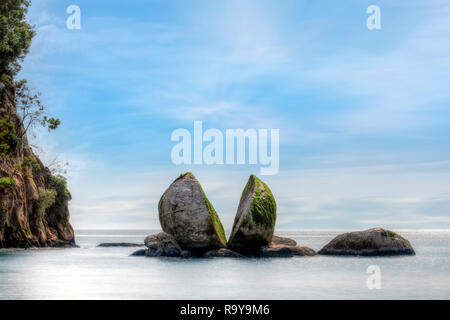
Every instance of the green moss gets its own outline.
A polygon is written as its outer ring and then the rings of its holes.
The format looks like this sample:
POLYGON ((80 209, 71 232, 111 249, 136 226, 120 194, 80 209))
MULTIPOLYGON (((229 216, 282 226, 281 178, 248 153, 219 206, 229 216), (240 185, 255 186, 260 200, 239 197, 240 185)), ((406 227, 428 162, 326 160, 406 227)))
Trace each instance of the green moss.
POLYGON ((396 237, 395 233, 392 232, 388 230, 386 232, 386 236, 388 236, 391 240, 395 240, 396 238, 396 237))
POLYGON ((220 239, 224 244, 227 242, 225 232, 222 224, 215 210, 209 200, 205 197, 206 203, 209 211, 209 215, 207 219, 207 222, 209 226, 215 230, 218 235, 220 239))
POLYGON ((253 184, 255 188, 255 193, 252 200, 251 207, 251 212, 253 220, 257 223, 267 228, 274 229, 276 220, 276 203, 273 195, 271 191, 266 184, 256 177, 257 176, 252 175, 253 184))
MULTIPOLYGON (((200 183, 197 181, 198 184, 203 194, 205 201, 207 207, 209 212, 209 216, 207 218, 207 223, 210 228, 216 232, 220 239, 224 244, 227 242, 225 232, 223 226, 217 213, 212 205, 208 199, 200 183)), ((188 175, 193 175, 193 174, 189 172, 180 176, 180 178, 185 176, 188 175)))
POLYGON ((193 176, 194 178, 194 175, 190 172, 185 172, 187 173, 180 174, 180 176, 173 182, 175 182, 189 175, 193 176))
POLYGON ((392 240, 399 240, 410 246, 410 242, 409 241, 398 234, 395 233, 389 230, 385 230, 382 234, 383 236, 388 237, 392 240))

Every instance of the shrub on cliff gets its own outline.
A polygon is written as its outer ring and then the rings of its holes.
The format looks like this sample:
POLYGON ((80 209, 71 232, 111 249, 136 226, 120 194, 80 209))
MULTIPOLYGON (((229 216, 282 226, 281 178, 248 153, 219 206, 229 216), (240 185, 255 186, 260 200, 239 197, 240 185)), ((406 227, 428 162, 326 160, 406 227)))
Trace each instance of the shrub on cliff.
POLYGON ((14 178, 7 177, 3 177, 1 178, 0 179, 0 189, 6 189, 11 188, 16 185, 15 184, 16 182, 14 178))
POLYGON ((55 203, 57 195, 57 191, 53 189, 49 189, 39 188, 39 204, 40 202, 39 213, 41 217, 41 218, 45 216, 46 210, 55 203))
POLYGON ((5 118, 0 120, 0 157, 4 157, 14 152, 17 148, 19 143, 19 139, 16 135, 16 132, 14 124, 10 116, 8 116, 5 118))
POLYGON ((50 189, 54 189, 56 192, 56 198, 53 205, 57 208, 59 212, 63 212, 68 203, 68 201, 72 198, 70 193, 67 187, 67 183, 66 178, 60 175, 52 175, 50 179, 49 187, 50 189))
POLYGON ((27 156, 26 158, 25 156, 21 162, 14 165, 14 168, 23 172, 23 173, 27 173, 29 169, 40 170, 40 166, 39 165, 34 158, 27 156))

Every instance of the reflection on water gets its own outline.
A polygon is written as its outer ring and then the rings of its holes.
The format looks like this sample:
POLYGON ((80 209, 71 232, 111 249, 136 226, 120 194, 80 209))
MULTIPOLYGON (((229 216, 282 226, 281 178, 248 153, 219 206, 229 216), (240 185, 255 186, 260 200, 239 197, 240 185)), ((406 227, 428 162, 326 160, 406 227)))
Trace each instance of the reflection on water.
MULTIPOLYGON (((176 260, 127 256, 137 248, 96 248, 100 242, 143 242, 143 238, 153 231, 113 230, 77 231, 77 243, 82 247, 74 249, 29 250, 18 252, 0 253, 0 299, 428 299, 450 299, 450 231, 401 231, 402 235, 409 239, 416 250, 417 256, 383 258, 379 257, 302 257, 287 259, 211 259, 176 260), (369 291, 366 286, 367 275, 366 270, 369 265, 380 265, 382 289, 369 291)), ((318 250, 341 231, 284 231, 277 234, 294 238, 300 244, 318 250)))

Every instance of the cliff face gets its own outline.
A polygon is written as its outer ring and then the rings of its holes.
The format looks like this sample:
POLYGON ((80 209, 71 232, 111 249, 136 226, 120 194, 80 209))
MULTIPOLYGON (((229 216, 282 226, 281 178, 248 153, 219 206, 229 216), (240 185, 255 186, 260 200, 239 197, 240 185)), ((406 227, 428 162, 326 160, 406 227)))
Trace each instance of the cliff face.
MULTIPOLYGON (((22 140, 22 146, 6 157, 0 157, 0 178, 13 179, 13 185, 0 184, 0 248, 23 247, 68 247, 75 246, 74 232, 69 220, 68 202, 71 198, 70 194, 66 187, 65 179, 59 176, 53 176, 50 171, 33 152, 25 136, 22 140), (21 163, 27 157, 34 160, 37 164, 33 168, 26 170, 18 170, 13 166, 21 163)), ((0 90, 0 119, 10 118, 15 127, 16 132, 20 132, 21 120, 16 108, 13 89, 0 90)))

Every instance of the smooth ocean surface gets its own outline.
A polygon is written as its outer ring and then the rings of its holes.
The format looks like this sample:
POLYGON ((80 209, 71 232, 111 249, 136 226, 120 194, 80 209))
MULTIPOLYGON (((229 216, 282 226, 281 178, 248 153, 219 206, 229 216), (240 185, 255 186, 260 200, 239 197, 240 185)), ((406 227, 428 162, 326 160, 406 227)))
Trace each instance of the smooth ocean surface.
MULTIPOLYGON (((28 250, 17 252, 0 252, 0 299, 450 299, 450 231, 399 231, 399 233, 409 239, 416 251, 416 256, 400 257, 330 257, 326 256, 267 259, 232 259, 228 258, 177 260, 162 258, 128 257, 136 248, 96 248, 100 242, 143 242, 145 235, 158 231, 114 230, 78 230, 75 235, 79 249, 28 250), (370 264, 381 267, 381 290, 369 290, 365 284, 369 275, 365 272, 370 264)), ((301 245, 309 246, 317 251, 335 236, 345 231, 279 231, 275 234, 294 238, 301 245)))

